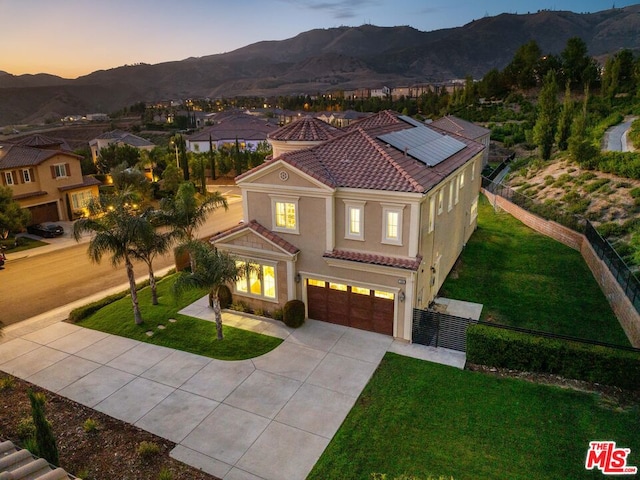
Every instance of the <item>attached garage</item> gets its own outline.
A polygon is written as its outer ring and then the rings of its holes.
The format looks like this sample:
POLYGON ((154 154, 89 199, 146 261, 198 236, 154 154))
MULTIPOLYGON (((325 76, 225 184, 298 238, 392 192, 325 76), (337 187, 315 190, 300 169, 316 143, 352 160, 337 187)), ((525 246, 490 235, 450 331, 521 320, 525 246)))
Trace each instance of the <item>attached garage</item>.
POLYGON ((60 220, 58 212, 57 204, 58 203, 54 202, 44 204, 30 207, 27 208, 31 213, 31 224, 34 224, 48 222, 55 222, 60 220))
POLYGON ((393 293, 354 286, 345 284, 314 279, 306 279, 308 314, 309 318, 389 335, 393 335, 394 311, 394 303, 395 297, 393 293))

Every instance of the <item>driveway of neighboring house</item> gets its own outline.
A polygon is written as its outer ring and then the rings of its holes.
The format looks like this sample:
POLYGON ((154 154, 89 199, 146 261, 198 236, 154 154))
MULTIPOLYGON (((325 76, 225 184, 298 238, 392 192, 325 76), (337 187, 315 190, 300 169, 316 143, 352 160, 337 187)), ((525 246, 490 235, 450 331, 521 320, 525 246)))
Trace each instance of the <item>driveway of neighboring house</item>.
MULTIPOLYGON (((0 344, 0 369, 37 385, 177 443, 171 455, 175 458, 226 480, 277 479, 304 479, 329 443, 387 351, 392 351, 463 368, 465 359, 462 353, 395 342, 392 337, 311 320, 295 331, 280 323, 233 313, 224 313, 224 323, 283 338, 284 342, 271 352, 251 360, 222 361, 116 336, 59 322, 0 344)), ((205 297, 181 312, 211 321, 212 315, 205 297)))

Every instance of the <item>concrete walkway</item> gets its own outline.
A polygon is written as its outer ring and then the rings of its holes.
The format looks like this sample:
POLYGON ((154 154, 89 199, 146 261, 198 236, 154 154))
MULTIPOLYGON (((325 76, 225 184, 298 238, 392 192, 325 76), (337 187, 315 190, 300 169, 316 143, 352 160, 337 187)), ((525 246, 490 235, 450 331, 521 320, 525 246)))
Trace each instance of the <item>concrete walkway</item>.
MULTIPOLYGON (((284 342, 271 352, 251 360, 222 361, 90 330, 71 324, 59 322, 0 344, 0 370, 8 373, 177 443, 170 456, 226 480, 305 479, 336 432, 387 351, 391 351, 462 368, 466 359, 463 353, 397 342, 387 336, 311 320, 299 329, 289 329, 280 322, 225 312, 223 323, 283 338, 284 342)), ((206 297, 181 311, 188 315, 212 320, 206 297)))

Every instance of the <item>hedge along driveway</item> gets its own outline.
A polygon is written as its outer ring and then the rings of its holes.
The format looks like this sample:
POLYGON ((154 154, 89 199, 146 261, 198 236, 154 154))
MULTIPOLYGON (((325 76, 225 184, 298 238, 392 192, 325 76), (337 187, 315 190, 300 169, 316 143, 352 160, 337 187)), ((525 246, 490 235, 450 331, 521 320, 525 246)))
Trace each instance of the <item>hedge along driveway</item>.
POLYGON ((446 280, 440 292, 442 296, 480 303, 484 305, 481 320, 615 344, 629 346, 629 342, 611 308, 580 253, 532 230, 505 212, 495 212, 485 197, 481 195, 479 205, 478 228, 465 247, 454 271, 446 280))

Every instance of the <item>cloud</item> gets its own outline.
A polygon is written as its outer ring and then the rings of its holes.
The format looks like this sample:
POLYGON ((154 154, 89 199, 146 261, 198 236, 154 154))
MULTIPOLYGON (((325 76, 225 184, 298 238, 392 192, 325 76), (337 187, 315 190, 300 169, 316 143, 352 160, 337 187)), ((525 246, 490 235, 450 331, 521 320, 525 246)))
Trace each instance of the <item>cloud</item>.
POLYGON ((378 0, 346 0, 324 1, 309 0, 299 1, 293 1, 289 0, 289 3, 293 3, 298 6, 318 12, 323 12, 336 19, 348 19, 363 15, 362 12, 371 7, 375 7, 380 4, 378 0))

